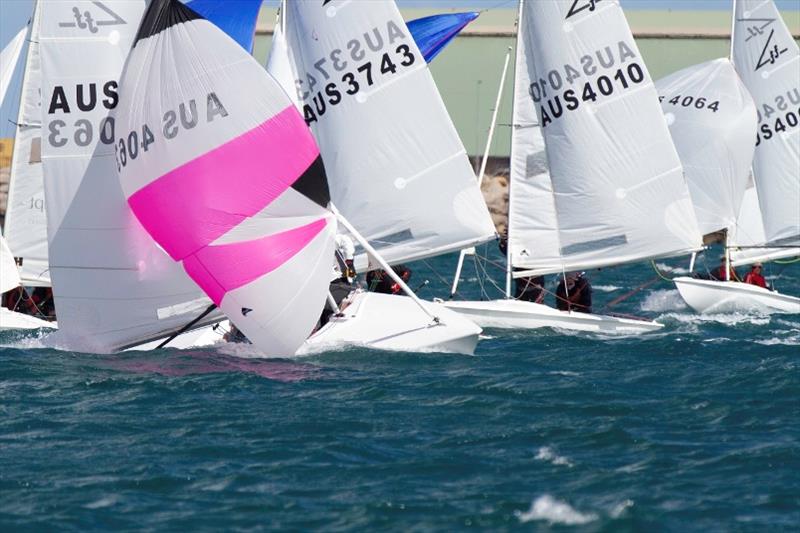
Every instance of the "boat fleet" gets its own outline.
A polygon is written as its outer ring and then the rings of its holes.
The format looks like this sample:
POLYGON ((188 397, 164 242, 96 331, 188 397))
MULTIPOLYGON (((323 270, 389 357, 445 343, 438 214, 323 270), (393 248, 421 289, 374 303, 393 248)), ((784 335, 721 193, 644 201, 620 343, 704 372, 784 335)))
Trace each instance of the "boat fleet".
MULTIPOLYGON (((476 177, 427 64, 474 14, 433 21, 435 38, 423 44, 392 1, 282 2, 266 69, 252 57, 252 38, 260 1, 238 2, 235 14, 219 0, 117 0, 104 2, 37 0, 29 23, 2 52, 2 98, 19 57, 26 51, 4 232, 0 242, 0 293, 52 286, 58 323, 0 307, 0 330, 48 328, 44 342, 52 347, 100 353, 220 343, 221 331, 235 328, 262 356, 289 356, 349 345, 395 350, 473 353, 483 328, 575 330, 622 334, 648 333, 664 327, 653 320, 556 308, 515 296, 512 285, 555 274, 568 286, 573 272, 683 256, 693 271, 697 254, 713 241, 724 244, 724 267, 800 257, 800 51, 772 1, 735 0, 730 56, 690 67, 653 82, 618 2, 519 1, 513 79, 512 138, 504 298, 422 301, 392 266, 461 251, 451 293, 456 296, 465 259, 498 237, 480 188, 487 160, 476 177), (331 281, 345 279, 344 258, 358 272, 380 269, 396 284, 398 294, 383 294, 356 288, 334 298, 331 281), (341 242, 350 242, 349 257, 343 258, 341 242)), ((800 313, 800 298, 729 279, 713 280, 694 275, 673 279, 681 296, 696 312, 758 311, 800 313)), ((487 145, 488 152, 511 59, 509 47, 487 145)))

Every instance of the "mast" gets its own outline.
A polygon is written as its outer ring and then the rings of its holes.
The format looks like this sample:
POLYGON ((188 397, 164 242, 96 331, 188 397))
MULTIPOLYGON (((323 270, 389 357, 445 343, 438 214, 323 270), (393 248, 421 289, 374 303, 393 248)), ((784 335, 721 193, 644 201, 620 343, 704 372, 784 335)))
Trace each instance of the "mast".
MULTIPOLYGON (((506 268, 505 295, 506 299, 511 299, 512 261, 511 232, 511 226, 510 222, 511 214, 511 204, 513 200, 512 189, 512 184, 513 180, 511 174, 512 170, 510 167, 508 185, 508 207, 506 233, 506 268)), ((514 81, 514 86, 516 91, 517 70, 519 66, 520 51, 522 46, 521 39, 521 25, 524 0, 520 0, 519 4, 516 24, 517 30, 515 58, 514 81)), ((514 128, 517 126, 514 121, 515 96, 512 100, 511 117, 511 134, 512 138, 511 147, 513 153, 513 142, 514 128)), ((510 154, 511 158, 513 162, 513 154, 510 154)))
MULTIPOLYGON (((498 114, 503 92, 510 59, 511 47, 508 47, 501 76, 500 82, 493 112, 488 136, 478 177, 478 186, 480 190, 485 173, 491 146, 497 121, 498 114)), ((474 247, 468 249, 464 249, 460 252, 450 297, 452 299, 456 293, 463 265, 466 255, 474 255, 475 251, 474 247)))

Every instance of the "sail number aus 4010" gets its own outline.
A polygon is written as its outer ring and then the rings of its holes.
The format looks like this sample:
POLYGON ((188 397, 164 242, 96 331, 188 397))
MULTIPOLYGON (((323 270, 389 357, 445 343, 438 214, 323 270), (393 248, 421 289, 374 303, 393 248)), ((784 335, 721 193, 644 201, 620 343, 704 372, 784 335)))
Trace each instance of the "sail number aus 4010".
MULTIPOLYGON (((676 95, 665 102, 675 106, 685 107, 683 108, 706 109, 715 113, 719 111, 720 102, 716 100, 710 103, 710 99, 703 97, 698 97, 690 95, 676 95)), ((659 101, 663 104, 666 98, 665 96, 659 96, 659 101)))

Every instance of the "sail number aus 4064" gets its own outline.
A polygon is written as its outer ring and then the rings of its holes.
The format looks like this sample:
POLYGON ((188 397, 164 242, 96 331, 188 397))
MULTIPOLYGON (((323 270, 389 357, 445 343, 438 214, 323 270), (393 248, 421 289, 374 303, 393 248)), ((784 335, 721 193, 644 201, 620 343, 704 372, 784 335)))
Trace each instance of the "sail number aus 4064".
MULTIPOLYGON (((665 102, 674 106, 678 106, 686 108, 702 109, 706 109, 715 113, 719 111, 720 102, 716 100, 712 102, 708 98, 689 95, 676 95, 665 102)), ((659 101, 663 104, 666 98, 665 96, 659 96, 659 101)))

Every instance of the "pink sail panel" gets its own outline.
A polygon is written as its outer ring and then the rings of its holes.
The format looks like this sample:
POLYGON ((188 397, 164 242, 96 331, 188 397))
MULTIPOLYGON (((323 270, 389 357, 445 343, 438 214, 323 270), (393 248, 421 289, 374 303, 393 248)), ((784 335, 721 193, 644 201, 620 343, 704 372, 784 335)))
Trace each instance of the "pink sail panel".
POLYGON ((313 170, 313 164, 319 156, 319 151, 308 128, 294 107, 290 106, 255 128, 169 172, 131 195, 128 200, 133 211, 151 236, 177 261, 185 258, 210 244, 246 219, 261 211, 299 180, 306 171, 313 170), (269 162, 269 178, 265 177, 265 161, 269 162), (192 201, 181 202, 181 198, 192 201))
POLYGON ((312 241, 325 227, 327 223, 326 219, 320 219, 309 224, 280 233, 266 236, 259 239, 231 244, 204 247, 196 253, 185 258, 183 262, 186 272, 199 285, 215 304, 219 305, 226 293, 243 286, 277 269, 289 260, 312 241))

